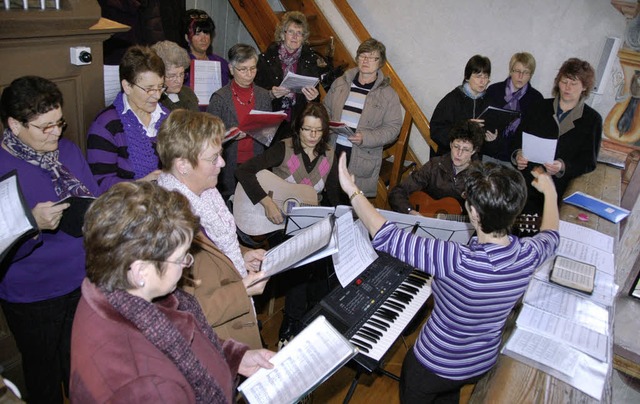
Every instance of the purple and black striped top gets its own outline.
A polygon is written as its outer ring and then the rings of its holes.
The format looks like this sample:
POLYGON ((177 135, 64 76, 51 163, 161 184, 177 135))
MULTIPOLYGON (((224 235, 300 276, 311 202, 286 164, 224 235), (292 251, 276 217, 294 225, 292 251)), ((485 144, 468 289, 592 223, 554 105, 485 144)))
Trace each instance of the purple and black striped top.
POLYGON ((394 224, 387 222, 378 232, 373 240, 373 246, 433 276, 432 291, 435 302, 434 308, 427 322, 421 331, 414 347, 414 353, 422 365, 439 376, 454 380, 462 380, 483 374, 496 363, 500 347, 502 330, 509 314, 526 289, 534 270, 546 260, 555 254, 559 244, 559 233, 555 231, 543 231, 533 237, 520 239, 509 235, 510 245, 480 244, 475 236, 467 246, 447 241, 421 238, 398 229, 394 224))

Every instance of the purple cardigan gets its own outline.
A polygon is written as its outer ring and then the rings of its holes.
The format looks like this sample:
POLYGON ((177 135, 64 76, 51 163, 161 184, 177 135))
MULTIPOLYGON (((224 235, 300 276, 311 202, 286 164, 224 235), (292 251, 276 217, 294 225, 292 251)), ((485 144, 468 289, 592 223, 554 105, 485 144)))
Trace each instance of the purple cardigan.
MULTIPOLYGON (((25 239, 12 257, 6 274, 0 282, 0 298, 13 303, 29 303, 59 297, 79 288, 85 275, 85 255, 82 237, 75 238, 59 230, 57 231, 44 231, 36 238, 25 239)), ((60 199, 55 193, 50 175, 45 171, 10 154, 4 149, 0 147, 0 176, 12 170, 17 170, 21 188, 27 203, 30 208, 41 202, 56 201, 60 199)), ((97 197, 100 192, 87 163, 78 147, 67 139, 59 139, 60 161, 97 197)))

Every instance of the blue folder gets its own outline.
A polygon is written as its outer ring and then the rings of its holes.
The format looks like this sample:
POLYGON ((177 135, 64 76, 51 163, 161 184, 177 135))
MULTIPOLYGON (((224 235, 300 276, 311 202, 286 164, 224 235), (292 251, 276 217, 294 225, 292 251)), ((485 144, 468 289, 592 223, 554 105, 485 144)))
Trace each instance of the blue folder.
POLYGON ((617 223, 628 216, 631 213, 627 210, 612 204, 606 202, 581 192, 575 192, 562 200, 565 202, 577 206, 596 214, 614 223, 617 223))

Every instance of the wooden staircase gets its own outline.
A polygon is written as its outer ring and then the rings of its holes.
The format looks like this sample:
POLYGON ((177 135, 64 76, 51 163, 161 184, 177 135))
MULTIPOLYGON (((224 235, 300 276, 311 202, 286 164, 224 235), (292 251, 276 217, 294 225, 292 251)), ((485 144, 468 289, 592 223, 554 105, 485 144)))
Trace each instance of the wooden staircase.
MULTIPOLYGON (((388 61, 381 70, 391 78, 391 85, 398 94, 405 112, 405 118, 397 141, 385 148, 383 166, 378 184, 378 194, 373 202, 376 207, 388 210, 387 191, 398 183, 408 168, 421 166, 420 160, 409 147, 408 142, 411 129, 415 126, 430 147, 437 151, 437 145, 431 139, 429 122, 388 61)), ((311 34, 309 44, 320 54, 332 60, 334 66, 352 67, 356 65, 354 57, 346 48, 321 11, 313 0, 280 0, 286 11, 300 11, 307 16, 311 34)), ((273 40, 274 31, 282 13, 274 12, 267 0, 228 0, 261 50, 264 51, 273 40)), ((346 0, 333 0, 334 4, 359 40, 363 41, 371 37, 366 29, 346 0)))

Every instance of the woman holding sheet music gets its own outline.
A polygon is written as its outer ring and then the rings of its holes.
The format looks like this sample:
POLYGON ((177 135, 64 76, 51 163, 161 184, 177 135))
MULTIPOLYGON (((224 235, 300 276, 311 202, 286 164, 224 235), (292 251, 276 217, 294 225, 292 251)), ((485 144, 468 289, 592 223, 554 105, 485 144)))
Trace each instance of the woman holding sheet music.
MULTIPOLYGON (((491 77, 491 63, 488 57, 475 55, 468 60, 465 67, 463 83, 452 90, 439 102, 434 110, 431 120, 431 137, 438 144, 438 149, 435 155, 443 155, 450 151, 449 144, 449 133, 453 125, 463 120, 471 120, 481 125, 485 124, 483 119, 478 119, 479 116, 490 104, 486 96, 486 91, 491 77)), ((486 130, 485 137, 485 146, 496 139, 497 134, 486 130)))
POLYGON ((340 135, 331 141, 335 143, 336 153, 346 152, 349 168, 356 177, 358 185, 367 197, 375 197, 377 193, 378 176, 381 168, 383 147, 394 142, 400 133, 403 117, 400 101, 397 94, 390 84, 390 80, 380 69, 386 64, 386 46, 372 37, 359 44, 356 54, 357 67, 345 71, 344 75, 334 81, 323 102, 327 109, 331 120, 344 123, 355 133, 351 136, 340 135))
MULTIPOLYGON (((509 77, 503 82, 492 84, 487 90, 486 95, 490 104, 502 108, 525 113, 530 105, 544 98, 542 94, 531 85, 530 81, 535 71, 536 61, 532 54, 525 52, 513 54, 509 63, 509 77)), ((506 162, 511 166, 511 144, 522 118, 517 118, 502 131, 498 133, 498 139, 493 142, 487 142, 482 150, 484 160, 494 159, 500 162, 506 162)))
MULTIPOLYGON (((535 165, 542 166, 553 179, 561 199, 571 180, 583 174, 593 171, 596 167, 602 132, 602 119, 599 113, 586 104, 585 101, 594 85, 595 75, 594 69, 588 62, 572 57, 563 63, 554 81, 553 98, 541 100, 531 106, 523 117, 514 141, 513 163, 523 173, 530 184, 532 178, 528 172, 535 165), (538 163, 529 162, 521 148, 523 132, 547 139, 557 139, 557 143, 554 161, 538 163)), ((542 201, 538 194, 530 189, 529 196, 525 209, 526 213, 540 212, 542 208, 542 201)))
MULTIPOLYGON (((208 60, 220 63, 221 85, 225 86, 229 83, 231 75, 228 63, 224 58, 212 52, 212 43, 215 36, 215 25, 212 19, 205 11, 198 9, 191 9, 186 11, 184 25, 185 28, 184 37, 187 42, 190 60, 208 60)), ((184 84, 190 87, 190 70, 187 70, 184 79, 184 84)))
POLYGON ((280 85, 288 72, 295 73, 299 75, 314 77, 319 79, 321 72, 318 63, 323 60, 306 43, 310 34, 306 16, 298 11, 291 11, 284 14, 275 31, 275 40, 259 58, 257 75, 255 81, 258 85, 271 91, 273 96, 272 105, 274 111, 284 110, 289 117, 281 124, 275 137, 276 142, 289 134, 290 123, 302 110, 308 101, 319 100, 319 93, 316 87, 304 87, 300 93, 295 93, 280 85))
POLYGON ((196 299, 176 287, 185 269, 193 264, 193 257, 189 252, 194 233, 201 226, 198 217, 192 212, 189 201, 181 193, 168 191, 150 182, 118 183, 96 200, 87 213, 85 224, 85 242, 87 254, 87 276, 82 285, 82 295, 73 324, 70 401, 74 403, 230 403, 235 402, 235 386, 237 374, 249 376, 261 368, 272 368, 271 359, 275 353, 262 349, 251 349, 246 345, 231 339, 223 340, 211 329, 196 299))
POLYGON ((67 125, 63 116, 63 97, 55 83, 40 77, 26 76, 15 80, 3 90, 0 102, 0 114, 4 128, 0 153, 0 177, 15 170, 26 202, 36 221, 39 232, 37 236, 24 240, 12 251, 8 253, 0 274, 0 304, 21 353, 28 398, 32 403, 63 403, 62 383, 68 393, 70 346, 72 321, 80 295, 80 285, 85 275, 85 257, 82 237, 75 237, 60 230, 59 226, 63 213, 70 205, 56 202, 70 196, 98 196, 100 192, 82 152, 74 143, 60 137, 67 125))
POLYGON ((248 287, 248 285, 260 277, 259 268, 265 252, 261 249, 253 250, 239 246, 235 221, 216 187, 218 176, 225 162, 221 155, 224 127, 220 119, 207 113, 178 110, 172 112, 161 127, 158 137, 157 149, 163 165, 163 172, 158 179, 158 184, 166 189, 178 191, 190 201, 192 209, 200 218, 201 230, 195 235, 194 244, 196 248, 194 265, 190 273, 190 280, 183 285, 184 290, 195 296, 201 305, 209 323, 222 338, 232 338, 247 344, 254 349, 262 346, 255 312, 250 296, 262 294, 267 281, 248 287))
MULTIPOLYGON (((236 175, 253 204, 262 204, 267 218, 273 223, 279 224, 284 222, 285 214, 261 186, 256 176, 259 171, 267 169, 272 171, 281 178, 289 183, 310 185, 317 191, 319 204, 327 206, 337 206, 340 201, 340 192, 337 174, 337 161, 333 148, 329 143, 329 120, 327 111, 323 105, 311 101, 295 119, 291 136, 279 142, 260 155, 255 157, 238 168, 236 175)), ((286 284, 286 296, 283 322, 279 332, 282 345, 300 331, 302 326, 301 319, 309 307, 308 289, 319 295, 327 292, 327 274, 326 261, 322 260, 308 265, 304 270, 298 269, 279 279, 286 284)))
POLYGON ((164 82, 165 70, 164 62, 150 47, 134 46, 128 49, 122 58, 119 69, 122 90, 116 97, 112 105, 100 112, 89 128, 87 142, 87 159, 95 178, 103 192, 118 182, 139 180, 144 181, 154 181, 160 173, 159 161, 154 148, 158 128, 170 111, 158 102, 166 89, 164 82))
MULTIPOLYGON (((272 111, 271 101, 272 97, 268 91, 254 83, 256 75, 258 59, 257 51, 252 46, 245 44, 237 44, 230 48, 228 53, 230 70, 234 76, 230 83, 214 93, 210 100, 207 112, 217 116, 222 120, 228 131, 236 129, 240 121, 253 110, 272 111)), ((224 145, 223 155, 226 165, 222 172, 222 177, 218 187, 225 201, 234 193, 236 184, 235 173, 238 166, 254 156, 263 152, 266 147, 249 136, 241 136, 224 145)))

